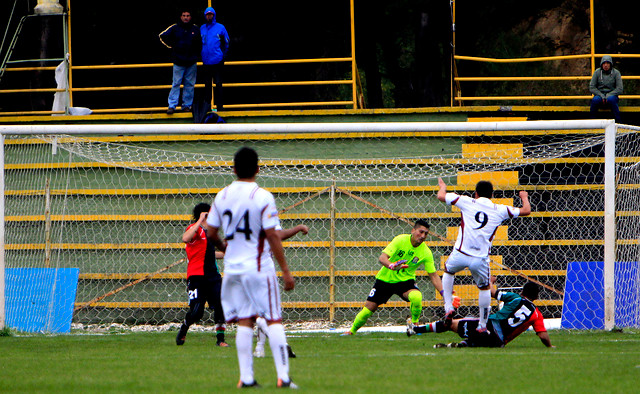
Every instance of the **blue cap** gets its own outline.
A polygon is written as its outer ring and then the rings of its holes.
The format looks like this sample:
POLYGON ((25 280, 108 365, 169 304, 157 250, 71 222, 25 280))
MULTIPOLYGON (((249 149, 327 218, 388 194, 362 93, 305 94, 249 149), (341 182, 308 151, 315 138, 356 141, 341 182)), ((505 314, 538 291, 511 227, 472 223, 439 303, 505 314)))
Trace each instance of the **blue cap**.
POLYGON ((205 10, 204 15, 208 14, 209 13, 213 13, 215 16, 215 12, 213 8, 211 7, 207 7, 205 10))

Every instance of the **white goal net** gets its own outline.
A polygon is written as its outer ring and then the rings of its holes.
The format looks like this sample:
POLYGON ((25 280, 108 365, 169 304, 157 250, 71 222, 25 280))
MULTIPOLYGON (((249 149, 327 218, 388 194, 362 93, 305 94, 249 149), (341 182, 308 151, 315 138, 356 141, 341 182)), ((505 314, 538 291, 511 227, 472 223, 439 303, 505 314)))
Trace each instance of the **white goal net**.
MULTIPOLYGON (((243 145, 257 149, 261 166, 257 183, 274 193, 284 228, 304 223, 311 231, 285 241, 285 251, 297 283, 295 291, 282 294, 286 321, 322 320, 341 323, 351 320, 364 303, 380 266, 377 256, 397 234, 408 233, 415 219, 426 219, 431 225, 431 235, 427 240, 439 270, 450 251, 461 215, 436 199, 438 177, 444 178, 452 191, 471 195, 478 179, 493 181, 496 201, 520 207, 518 190, 528 190, 533 208, 532 216, 510 220, 498 229, 491 254, 492 271, 501 287, 519 287, 530 279, 542 284, 542 294, 537 304, 546 317, 562 317, 567 328, 610 328, 614 325, 638 326, 640 169, 638 129, 602 121, 565 121, 561 122, 279 124, 51 126, 0 126, 3 137, 4 239, 4 307, 0 314, 7 325, 19 318, 41 331, 52 331, 58 320, 86 323, 156 324, 180 321, 187 306, 185 254, 181 236, 191 221, 191 211, 198 202, 211 202, 216 193, 233 180, 232 161, 234 152, 243 145), (609 128, 616 148, 605 158, 605 128, 609 128), (606 163, 614 163, 612 174, 606 163)), ((416 280, 423 293, 423 321, 442 316, 442 301, 422 271, 416 280)), ((455 291, 463 300, 460 314, 477 314, 477 290, 468 274, 457 275, 455 291)), ((394 297, 370 319, 374 322, 403 322, 408 315, 408 303, 394 297)))

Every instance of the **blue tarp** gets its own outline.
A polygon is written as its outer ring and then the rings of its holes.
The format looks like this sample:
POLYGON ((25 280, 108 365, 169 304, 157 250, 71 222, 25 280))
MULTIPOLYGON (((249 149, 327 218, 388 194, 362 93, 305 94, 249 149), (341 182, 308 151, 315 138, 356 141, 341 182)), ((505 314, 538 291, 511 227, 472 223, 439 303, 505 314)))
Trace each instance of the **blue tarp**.
POLYGON ((5 323, 8 327, 22 331, 31 332, 43 332, 66 333, 70 332, 71 324, 79 274, 79 268, 5 268, 5 306, 6 316, 5 323))
MULTIPOLYGON (((565 289, 561 324, 561 328, 576 329, 604 329, 604 262, 570 262, 567 269, 565 289)), ((640 288, 638 262, 616 262, 614 268, 615 294, 615 325, 619 327, 636 327, 640 326, 639 316, 640 300, 639 289, 640 288)))

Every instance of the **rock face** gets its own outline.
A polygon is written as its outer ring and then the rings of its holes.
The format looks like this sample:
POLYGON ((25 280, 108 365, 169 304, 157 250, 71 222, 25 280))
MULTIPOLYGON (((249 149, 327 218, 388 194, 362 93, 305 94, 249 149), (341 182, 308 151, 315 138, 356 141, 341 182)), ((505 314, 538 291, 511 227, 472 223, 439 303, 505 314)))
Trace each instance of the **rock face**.
MULTIPOLYGON (((533 22, 530 30, 533 35, 543 41, 549 51, 547 56, 554 56, 584 54, 590 53, 590 31, 584 28, 584 20, 589 18, 588 9, 579 14, 570 11, 564 7, 558 7, 545 12, 533 22)), ((572 60, 569 68, 563 61, 552 62, 548 65, 553 70, 555 75, 578 75, 590 73, 590 59, 572 60)))
POLYGON ((55 14, 59 14, 63 12, 63 7, 59 4, 58 0, 38 0, 38 4, 34 9, 34 13, 42 15, 55 14))
MULTIPOLYGON (((490 25, 478 25, 476 37, 469 33, 460 35, 459 45, 471 35, 474 46, 466 45, 459 54, 472 53, 476 56, 502 58, 527 58, 570 55, 590 55, 592 51, 589 2, 574 0, 542 1, 539 6, 506 9, 505 3, 494 9, 488 11, 487 17, 491 18, 490 25)), ((485 83, 474 85, 468 84, 466 93, 478 96, 524 96, 528 95, 543 96, 564 96, 589 95, 587 77, 591 76, 594 68, 599 67, 600 55, 593 60, 589 57, 538 62, 521 62, 498 65, 478 65, 465 75, 475 74, 486 76, 578 76, 583 78, 560 81, 539 81, 508 83, 485 83)), ((595 45, 592 52, 599 55, 610 54, 614 57, 614 64, 625 75, 637 75, 640 71, 640 61, 615 55, 639 53, 640 47, 633 39, 640 30, 640 25, 632 21, 630 10, 638 5, 627 0, 621 0, 620 4, 597 2, 594 7, 595 45)), ((554 100, 536 102, 543 105, 582 105, 582 101, 576 99, 554 100)), ((625 81, 625 94, 635 90, 636 81, 625 81)))

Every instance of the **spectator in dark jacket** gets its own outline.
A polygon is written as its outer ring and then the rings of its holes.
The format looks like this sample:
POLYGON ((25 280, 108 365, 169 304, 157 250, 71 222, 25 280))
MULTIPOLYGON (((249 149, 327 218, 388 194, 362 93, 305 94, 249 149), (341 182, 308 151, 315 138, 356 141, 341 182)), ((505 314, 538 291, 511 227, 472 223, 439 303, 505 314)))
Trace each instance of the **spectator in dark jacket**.
POLYGON ((217 23, 215 10, 211 7, 207 7, 205 13, 206 23, 200 27, 202 42, 202 58, 203 66, 201 72, 204 82, 204 99, 206 103, 211 103, 212 95, 212 78, 215 83, 215 92, 214 99, 217 110, 223 110, 223 91, 222 87, 223 83, 222 72, 223 65, 228 52, 230 39, 226 29, 221 23, 217 23))
POLYGON ((182 111, 191 111, 193 102, 196 78, 197 62, 200 55, 202 42, 199 28, 191 22, 191 13, 188 11, 182 11, 179 22, 170 26, 159 35, 160 41, 172 51, 173 71, 173 78, 172 87, 168 99, 168 107, 167 114, 173 114, 179 102, 180 90, 181 83, 184 87, 182 98, 182 111))
POLYGON ((611 109, 616 122, 620 123, 619 99, 618 96, 623 93, 623 84, 621 74, 617 69, 613 68, 612 56, 606 55, 601 58, 601 64, 600 68, 596 69, 590 82, 589 89, 594 96, 592 99, 590 110, 592 117, 596 117, 599 107, 607 107, 611 109))

